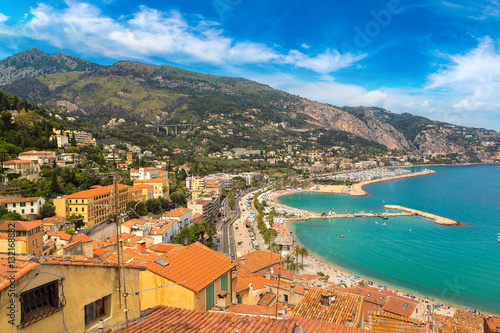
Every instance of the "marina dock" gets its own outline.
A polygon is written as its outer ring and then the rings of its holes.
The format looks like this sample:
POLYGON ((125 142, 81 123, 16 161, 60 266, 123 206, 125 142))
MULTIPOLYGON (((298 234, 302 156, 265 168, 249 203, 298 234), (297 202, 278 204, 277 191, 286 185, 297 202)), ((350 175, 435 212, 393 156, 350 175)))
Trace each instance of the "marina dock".
POLYGON ((398 210, 406 212, 433 220, 436 224, 447 225, 460 225, 463 223, 447 218, 443 217, 433 214, 417 210, 402 206, 396 205, 385 205, 384 208, 394 210, 398 210))

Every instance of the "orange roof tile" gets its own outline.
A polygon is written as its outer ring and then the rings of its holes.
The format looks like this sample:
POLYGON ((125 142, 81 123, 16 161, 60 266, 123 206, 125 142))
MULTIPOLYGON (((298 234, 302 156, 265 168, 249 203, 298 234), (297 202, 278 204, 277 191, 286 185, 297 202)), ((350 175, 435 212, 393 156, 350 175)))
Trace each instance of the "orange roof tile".
POLYGON ((148 262, 148 270, 149 270, 174 282, 186 281, 180 284, 195 292, 199 292, 227 272, 236 267, 231 262, 221 255, 198 242, 177 250, 169 252, 160 259, 168 263, 168 265, 163 266, 155 262, 148 262))
POLYGON ((12 227, 17 231, 28 231, 41 226, 43 221, 39 220, 34 220, 36 221, 6 221, 0 222, 0 231, 9 231, 12 227))
POLYGON ((484 321, 485 327, 489 328, 490 331, 493 332, 499 328, 500 328, 500 316, 494 315, 485 315, 484 317, 484 321))
POLYGON ((183 246, 179 244, 174 244, 158 243, 160 244, 155 244, 150 247, 149 250, 156 252, 167 253, 175 249, 179 249, 183 246))
POLYGON ((274 317, 276 313, 275 311, 276 311, 274 307, 263 306, 261 305, 238 304, 232 304, 232 305, 228 307, 225 311, 225 312, 232 313, 252 315, 269 316, 269 317, 273 316, 274 317))
MULTIPOLYGON (((158 332, 195 333, 201 332, 248 333, 292 333, 297 326, 304 329, 309 333, 322 333, 326 332, 333 333, 369 333, 373 331, 366 330, 313 320, 301 318, 294 318, 279 320, 267 317, 258 316, 239 315, 234 313, 208 312, 163 306, 157 306, 146 311, 146 315, 134 321, 129 322, 128 327, 128 332, 133 333, 145 332, 154 333, 158 332)), ((127 329, 123 326, 114 330, 109 329, 104 332, 126 333, 127 329)))
MULTIPOLYGON (((234 260, 234 263, 239 266, 243 267, 249 271, 254 273, 273 265, 279 262, 280 258, 280 255, 269 251, 254 251, 244 255, 234 260)), ((281 258, 282 262, 284 259, 282 256, 281 258)))
POLYGON ((80 241, 83 243, 92 242, 93 240, 88 236, 84 234, 83 235, 73 236, 70 241, 69 244, 80 241))
POLYGON ((49 151, 42 151, 30 150, 32 151, 28 151, 20 153, 19 155, 50 155, 55 154, 55 152, 49 151))
MULTIPOLYGON (((115 185, 109 185, 107 186, 97 186, 93 187, 90 189, 78 192, 68 195, 62 198, 69 199, 84 199, 93 197, 99 195, 112 193, 114 186, 115 185)), ((118 184, 118 188, 119 190, 127 188, 131 187, 126 185, 120 184, 118 184)))
POLYGON ((30 197, 32 198, 27 198, 9 199, 2 199, 0 200, 0 204, 18 203, 25 202, 35 202, 42 198, 40 197, 30 197))
POLYGON ((358 326, 361 322, 363 315, 363 308, 364 302, 363 297, 353 294, 322 288, 312 287, 294 309, 294 316, 325 321, 332 323, 338 323, 344 325, 349 325, 358 326), (335 301, 334 299, 328 307, 321 304, 321 299, 323 294, 335 294, 335 301))
POLYGON ((436 324, 434 328, 435 333, 482 333, 483 329, 484 321, 482 316, 476 313, 470 312, 465 310, 457 309, 452 317, 443 315, 434 314, 434 320, 436 324))
MULTIPOLYGON (((122 232, 121 235, 120 239, 125 241, 126 240, 130 238, 134 237, 137 235, 130 233, 122 232)), ((114 236, 106 240, 108 242, 112 243, 116 243, 117 239, 118 239, 117 235, 114 236)))
POLYGON ((186 213, 187 212, 191 211, 191 209, 180 207, 182 208, 178 208, 172 211, 168 211, 163 214, 164 217, 179 217, 186 213))
POLYGON ((59 231, 61 232, 53 233, 48 232, 47 235, 50 236, 54 236, 58 237, 63 240, 67 241, 71 241, 70 240, 72 236, 64 231, 59 231))
POLYGON ((384 291, 369 287, 356 286, 352 288, 346 290, 347 291, 364 297, 366 302, 373 303, 382 306, 388 301, 388 296, 395 295, 387 291, 384 291))
POLYGON ((29 160, 11 160, 3 162, 4 166, 6 165, 17 164, 32 164, 33 162, 29 160))
POLYGON ((111 246, 116 247, 116 244, 114 243, 103 241, 93 241, 93 249, 101 249, 111 247, 111 246))
MULTIPOLYGON (((100 262, 80 256, 40 256, 16 255, 13 262, 9 261, 9 257, 8 254, 0 253, 0 291, 10 286, 11 282, 10 276, 14 275, 15 282, 27 274, 34 269, 40 266, 41 259, 43 259, 43 265, 61 265, 84 266, 116 267, 117 267, 117 264, 100 262)), ((143 264, 126 264, 123 266, 127 268, 145 269, 147 267, 143 264)))
POLYGON ((381 332, 386 332, 391 333, 395 332, 402 333, 427 333, 427 325, 423 322, 414 319, 410 319, 406 317, 388 313, 386 312, 370 312, 371 329, 381 332))
POLYGON ((265 278, 263 274, 257 274, 249 273, 251 274, 245 273, 247 274, 239 274, 237 278, 237 286, 236 290, 238 294, 239 293, 249 288, 249 285, 252 284, 253 291, 254 290, 265 289, 265 284, 268 284, 272 282, 272 280, 265 278))
POLYGON ((257 305, 268 306, 269 306, 276 297, 276 294, 270 292, 266 292, 262 294, 261 294, 260 298, 257 304, 257 305))
POLYGON ((410 317, 418 306, 419 302, 407 297, 397 295, 393 294, 388 295, 387 300, 383 307, 383 311, 389 312, 397 315, 401 315, 406 317, 410 317))

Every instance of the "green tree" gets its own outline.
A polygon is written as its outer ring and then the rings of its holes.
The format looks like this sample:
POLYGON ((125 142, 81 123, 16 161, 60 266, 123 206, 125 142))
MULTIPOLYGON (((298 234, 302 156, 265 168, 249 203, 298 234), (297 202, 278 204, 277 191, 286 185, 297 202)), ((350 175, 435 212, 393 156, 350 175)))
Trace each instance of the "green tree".
POLYGON ((19 213, 15 212, 9 212, 9 213, 2 215, 0 218, 1 221, 25 221, 25 220, 19 213))
POLYGON ((43 204, 39 211, 39 215, 40 219, 43 219, 49 217, 55 216, 55 206, 52 204, 48 202, 47 202, 43 204))
POLYGON ((49 190, 50 193, 52 197, 56 196, 61 193, 61 190, 58 182, 58 178, 56 172, 53 172, 52 175, 51 180, 51 184, 49 190))
POLYGON ((309 254, 309 253, 308 249, 304 246, 300 248, 302 249, 301 250, 300 253, 302 257, 302 268, 304 267, 303 262, 304 256, 306 256, 306 258, 309 254))
POLYGON ((71 141, 70 143, 72 147, 76 147, 76 140, 74 132, 72 134, 71 141))
POLYGON ((85 225, 84 218, 81 214, 75 215, 77 214, 72 214, 69 219, 69 222, 74 225, 75 229, 76 231, 85 225))

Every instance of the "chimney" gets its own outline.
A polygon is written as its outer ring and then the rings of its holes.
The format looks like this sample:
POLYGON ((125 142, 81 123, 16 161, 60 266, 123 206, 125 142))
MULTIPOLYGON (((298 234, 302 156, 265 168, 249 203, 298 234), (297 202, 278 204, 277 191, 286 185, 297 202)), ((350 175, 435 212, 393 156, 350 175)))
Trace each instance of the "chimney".
POLYGON ((295 291, 295 286, 296 285, 292 284, 290 286, 290 292, 292 295, 295 291))
POLYGON ((333 293, 329 292, 321 294, 321 298, 320 301, 321 305, 325 306, 329 306, 335 301, 336 295, 333 293))
POLYGON ((137 252, 140 253, 145 254, 147 253, 146 248, 146 242, 145 240, 141 240, 137 242, 137 252))
POLYGON ((217 303, 216 305, 219 310, 223 310, 227 309, 227 306, 228 292, 224 291, 221 291, 217 293, 217 303))

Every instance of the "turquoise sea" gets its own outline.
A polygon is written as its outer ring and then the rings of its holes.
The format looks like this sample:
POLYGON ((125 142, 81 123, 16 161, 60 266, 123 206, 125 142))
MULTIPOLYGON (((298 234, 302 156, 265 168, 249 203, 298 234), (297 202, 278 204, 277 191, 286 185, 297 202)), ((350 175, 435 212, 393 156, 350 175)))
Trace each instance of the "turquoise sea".
POLYGON ((497 235, 500 231, 500 166, 479 166, 428 167, 438 172, 430 175, 374 184, 364 188, 370 195, 366 197, 353 197, 346 195, 303 192, 281 196, 278 201, 282 204, 315 212, 329 212, 333 207, 337 213, 366 211, 385 212, 383 204, 396 204, 436 214, 463 222, 463 226, 442 226, 420 217, 391 217, 387 220, 377 218, 321 219, 295 222, 290 228, 298 240, 312 252, 328 262, 340 265, 349 271, 361 274, 363 278, 386 282, 389 289, 398 289, 436 298, 444 302, 500 315, 500 244, 497 240, 497 235))

